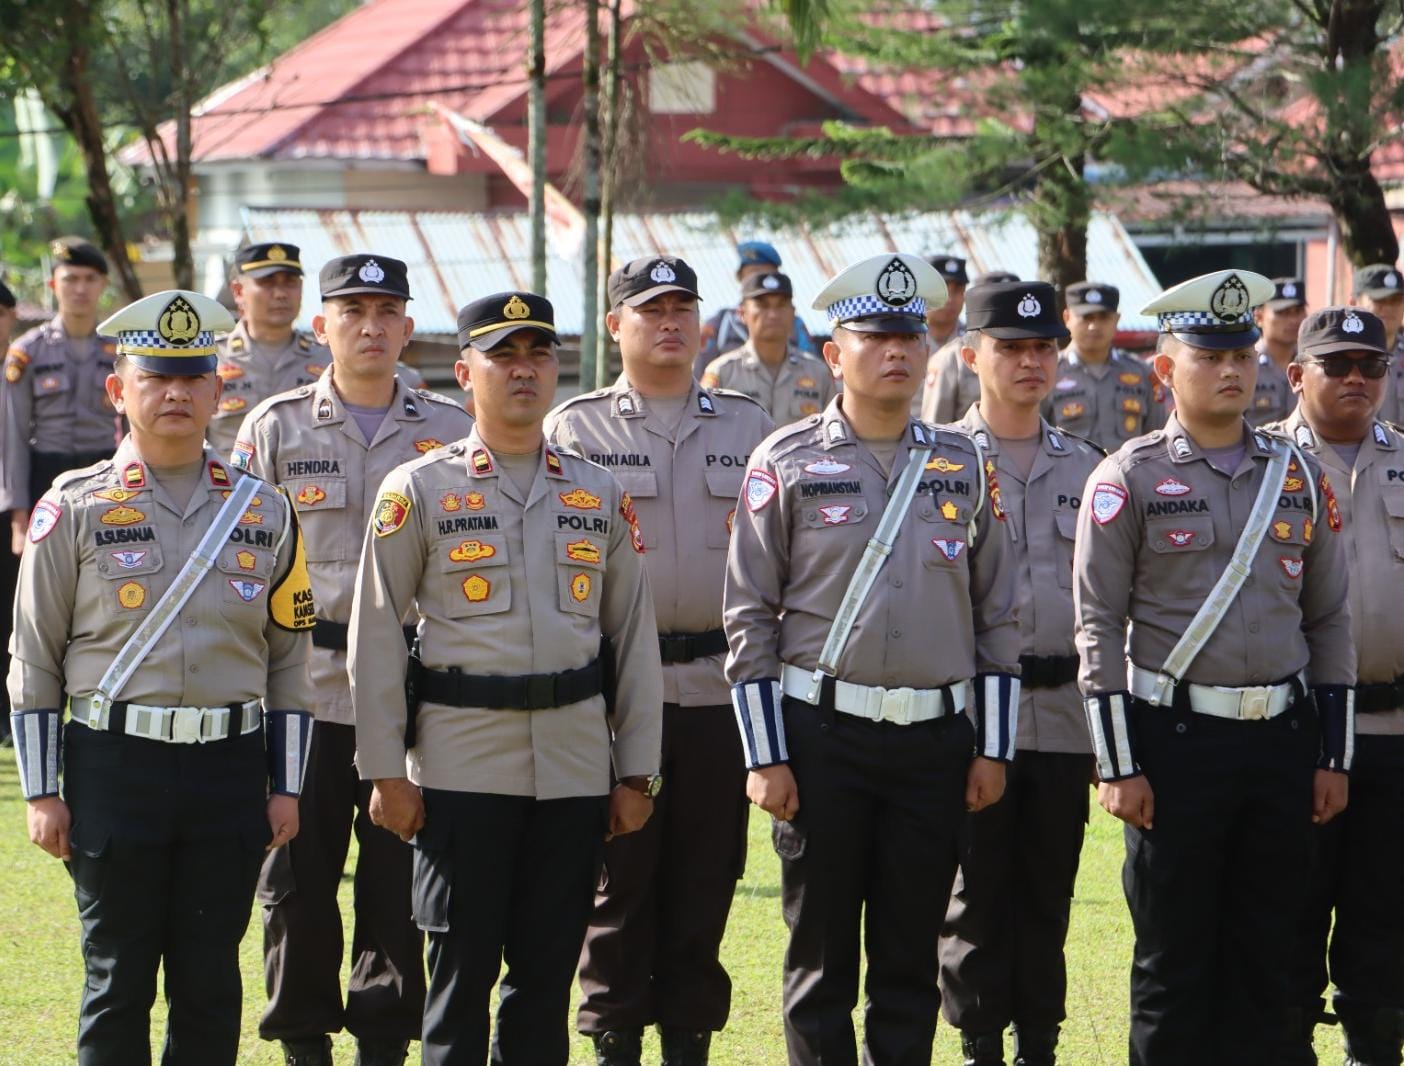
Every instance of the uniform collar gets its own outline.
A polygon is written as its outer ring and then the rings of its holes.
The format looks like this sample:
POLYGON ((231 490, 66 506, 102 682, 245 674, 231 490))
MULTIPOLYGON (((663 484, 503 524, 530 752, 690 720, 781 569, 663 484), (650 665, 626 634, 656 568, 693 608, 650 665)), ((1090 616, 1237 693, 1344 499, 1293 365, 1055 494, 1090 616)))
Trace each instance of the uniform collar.
MULTIPOLYGON (((1324 454, 1327 449, 1305 418, 1299 405, 1283 423, 1283 430, 1299 447, 1319 455, 1324 454)), ((1385 423, 1377 419, 1373 419, 1367 432, 1361 443, 1362 454, 1372 450, 1394 453, 1399 450, 1399 443, 1396 436, 1385 423)))
MULTIPOLYGON (((752 339, 748 338, 746 342, 739 348, 743 365, 754 368, 766 368, 765 364, 755 349, 752 339)), ((793 344, 787 342, 786 352, 782 362, 782 366, 796 366, 804 356, 793 344)))
MULTIPOLYGON (((957 423, 957 427, 971 436, 982 451, 992 457, 1000 455, 999 441, 980 412, 978 402, 971 405, 965 416, 957 423)), ((1067 457, 1073 452, 1072 442, 1059 430, 1048 423, 1046 419, 1040 418, 1040 453, 1054 459, 1067 457)))
MULTIPOLYGON (((314 423, 319 426, 329 426, 345 422, 349 416, 344 404, 333 384, 334 365, 328 365, 317 380, 311 386, 314 423)), ((422 422, 427 416, 424 399, 405 387, 398 376, 394 379, 392 395, 389 406, 389 417, 397 422, 422 422)))
POLYGON ((179 514, 188 513, 199 505, 201 489, 206 493, 223 493, 231 489, 246 474, 228 465, 207 443, 202 454, 203 470, 190 501, 182 511, 161 487, 138 452, 130 433, 122 439, 111 460, 118 488, 138 494, 149 493, 167 509, 179 514))
MULTIPOLYGON (((821 444, 827 451, 842 445, 856 444, 860 442, 842 411, 839 396, 835 396, 818 417, 821 435, 821 444)), ((937 446, 937 437, 930 427, 916 419, 909 419, 904 441, 907 449, 925 449, 937 446)))
MULTIPOLYGON (((626 374, 622 373, 607 391, 611 398, 611 412, 615 418, 647 418, 649 410, 647 399, 633 387, 626 374)), ((690 386, 687 396, 688 402, 684 409, 684 425, 689 416, 707 418, 716 417, 717 413, 715 401, 711 392, 694 380, 690 386)))
MULTIPOLYGON (((1169 416, 1164 431, 1170 458, 1176 464, 1187 463, 1197 459, 1208 461, 1203 451, 1178 421, 1176 414, 1172 412, 1169 416)), ((1269 458, 1275 454, 1275 449, 1268 435, 1252 427, 1244 420, 1240 422, 1244 431, 1245 457, 1250 458, 1258 457, 1269 458)))
MULTIPOLYGON (((61 314, 55 313, 43 326, 45 337, 53 342, 64 343, 72 339, 66 330, 61 314)), ((96 338, 103 350, 109 354, 115 354, 115 339, 96 333, 91 337, 82 339, 87 340, 96 338)))
MULTIPOLYGON (((465 440, 449 446, 449 452, 464 456, 468 475, 475 479, 498 478, 498 464, 491 451, 481 439, 475 422, 465 440)), ((545 476, 553 480, 569 480, 558 452, 551 447, 549 443, 543 443, 542 465, 545 476)))

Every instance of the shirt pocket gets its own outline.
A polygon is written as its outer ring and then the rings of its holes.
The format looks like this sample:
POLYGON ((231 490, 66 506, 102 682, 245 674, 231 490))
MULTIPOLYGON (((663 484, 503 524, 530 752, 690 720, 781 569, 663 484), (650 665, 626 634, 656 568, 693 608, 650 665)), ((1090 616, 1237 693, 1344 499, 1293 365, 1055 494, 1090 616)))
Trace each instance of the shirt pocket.
POLYGON ((565 613, 594 618, 599 615, 603 576, 607 565, 607 542, 604 536, 557 532, 556 537, 557 550, 556 563, 559 607, 565 613))
POLYGON ((436 550, 440 556, 440 565, 444 580, 445 614, 454 619, 497 614, 509 610, 511 605, 511 586, 507 540, 504 534, 474 534, 465 538, 437 542, 436 550))
POLYGON ((1153 572, 1149 587, 1164 589, 1166 600, 1193 600, 1202 602, 1220 575, 1216 569, 1209 565, 1204 554, 1214 543, 1214 529, 1212 516, 1184 516, 1149 520, 1146 524, 1146 539, 1153 556, 1149 561, 1153 572))
POLYGON ((163 569, 163 558, 160 546, 152 541, 125 547, 98 549, 98 572, 104 580, 101 594, 103 614, 110 617, 144 616, 159 598, 152 586, 151 577, 163 569))
POLYGON ((267 592, 277 558, 273 552, 230 543, 221 548, 216 560, 214 577, 219 581, 221 598, 225 611, 251 609, 266 612, 267 592))
POLYGON ((1073 585, 1073 556, 1078 512, 1071 508, 1054 509, 1054 518, 1056 530, 1055 545, 1055 561, 1059 586, 1065 589, 1071 589, 1073 585))
POLYGON ((304 548, 308 562, 338 562, 358 558, 364 533, 364 528, 346 529, 347 484, 344 475, 339 477, 287 479, 284 486, 296 510, 304 535, 304 548))
POLYGON ((1388 518, 1386 522, 1390 544, 1396 561, 1404 561, 1404 486, 1391 490, 1387 490, 1381 495, 1388 518))
POLYGON ((745 470, 733 468, 705 470, 705 478, 709 496, 705 520, 706 544, 708 548, 723 549, 728 548, 742 482, 745 470))
MULTIPOLYGON (((615 470, 615 475, 624 490, 634 499, 651 499, 658 497, 657 479, 654 471, 626 470, 615 470)), ((639 525, 644 539, 645 549, 656 549, 659 544, 658 536, 654 526, 640 519, 639 525)))
POLYGON ((41 400, 64 395, 70 391, 70 381, 69 372, 62 368, 51 368, 37 371, 33 373, 32 382, 33 393, 36 400, 41 400))

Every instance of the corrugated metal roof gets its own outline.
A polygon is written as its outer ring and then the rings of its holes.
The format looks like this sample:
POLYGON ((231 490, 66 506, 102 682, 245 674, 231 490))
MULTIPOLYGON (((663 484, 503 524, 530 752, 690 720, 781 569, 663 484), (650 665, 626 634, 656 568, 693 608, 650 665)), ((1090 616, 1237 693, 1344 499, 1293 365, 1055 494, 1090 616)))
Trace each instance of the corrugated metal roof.
MULTIPOLYGON (((698 212, 616 216, 613 249, 617 262, 665 252, 683 257, 697 272, 706 316, 737 301, 735 244, 742 239, 765 239, 777 245, 793 283, 801 316, 812 330, 828 333, 824 314, 809 307, 810 300, 841 267, 866 257, 897 250, 921 254, 948 253, 968 258, 972 275, 998 268, 1032 279, 1037 274, 1037 241, 1031 225, 1018 214, 976 215, 962 212, 919 214, 895 221, 867 218, 821 229, 741 230, 722 226, 714 214, 698 212)), ((530 280, 529 225, 526 213, 484 213, 247 208, 243 214, 250 241, 284 240, 301 246, 303 264, 312 278, 327 259, 355 251, 375 252, 404 260, 408 264, 417 333, 453 334, 457 307, 483 294, 526 286, 530 280)), ((1162 289, 1121 224, 1111 215, 1095 215, 1089 230, 1089 275, 1120 288, 1123 330, 1154 330, 1154 319, 1133 313, 1162 289)), ((553 253, 548 243, 548 295, 555 307, 559 330, 578 335, 582 326, 581 267, 578 258, 567 260, 553 253)), ((301 325, 309 323, 317 301, 306 300, 301 325)))

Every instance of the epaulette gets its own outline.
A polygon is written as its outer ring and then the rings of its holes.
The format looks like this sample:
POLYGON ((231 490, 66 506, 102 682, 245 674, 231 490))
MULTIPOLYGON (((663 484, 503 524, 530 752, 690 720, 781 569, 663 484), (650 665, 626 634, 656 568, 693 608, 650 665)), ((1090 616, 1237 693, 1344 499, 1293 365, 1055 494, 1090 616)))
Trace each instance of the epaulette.
POLYGON ((436 392, 426 387, 408 390, 415 395, 427 400, 458 409, 463 410, 462 404, 443 394, 436 392))
POLYGON ((57 490, 61 491, 67 487, 78 482, 112 473, 115 477, 116 469, 111 458, 101 460, 86 467, 64 471, 55 477, 51 485, 50 491, 57 490))
POLYGON ((758 401, 752 397, 742 392, 724 387, 707 387, 706 391, 714 395, 744 401, 759 408, 768 415, 766 408, 758 401))
POLYGON ((1161 453, 1165 435, 1163 430, 1158 429, 1127 441, 1109 457, 1125 456, 1129 467, 1154 458, 1161 453))
POLYGON ((1382 422, 1391 430, 1397 434, 1404 435, 1404 427, 1397 423, 1388 420, 1378 419, 1382 422))
POLYGON ((246 344, 244 340, 241 336, 231 334, 222 339, 226 345, 227 352, 241 352, 245 350, 246 344))
POLYGON ((1053 427, 1055 432, 1064 437, 1071 439, 1087 446, 1100 455, 1106 457, 1110 454, 1106 449, 1095 442, 1087 438, 1069 431, 1061 427, 1053 427))
POLYGON ((312 349, 313 341, 311 337, 305 333, 299 332, 297 336, 297 346, 299 350, 304 353, 308 352, 312 349))
POLYGON ((764 451, 773 458, 780 458, 797 448, 813 442, 804 435, 813 437, 815 431, 822 421, 821 414, 814 414, 797 421, 779 427, 757 445, 752 454, 764 451))

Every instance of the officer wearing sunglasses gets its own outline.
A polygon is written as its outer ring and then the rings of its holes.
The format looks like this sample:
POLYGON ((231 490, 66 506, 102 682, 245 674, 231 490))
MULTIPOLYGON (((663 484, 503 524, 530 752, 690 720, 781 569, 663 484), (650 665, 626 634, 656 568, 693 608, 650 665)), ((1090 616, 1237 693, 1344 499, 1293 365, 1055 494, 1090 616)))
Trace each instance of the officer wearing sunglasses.
POLYGON ((1308 903, 1299 929, 1290 977, 1294 1009, 1291 1041, 1273 1060, 1282 1064, 1315 1063, 1311 1032, 1321 1015, 1329 975, 1349 1062, 1380 1063, 1399 1060, 1404 1022, 1404 912, 1390 899, 1404 874, 1404 851, 1378 845, 1404 818, 1404 652, 1397 629, 1379 622, 1396 616, 1404 591, 1404 436, 1376 415, 1387 390, 1391 357, 1382 319, 1359 307, 1327 307, 1309 316, 1300 327, 1298 353, 1286 372, 1299 406, 1278 429, 1319 460, 1336 491, 1347 551, 1350 611, 1358 662, 1358 683, 1355 691, 1356 739, 1348 808, 1339 817, 1314 829, 1316 837, 1308 903))

